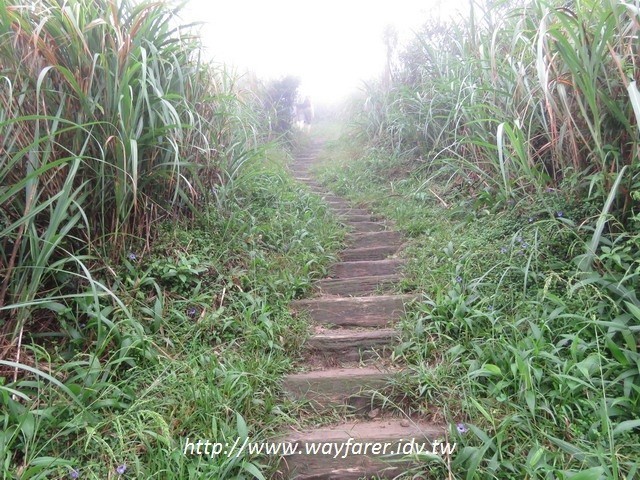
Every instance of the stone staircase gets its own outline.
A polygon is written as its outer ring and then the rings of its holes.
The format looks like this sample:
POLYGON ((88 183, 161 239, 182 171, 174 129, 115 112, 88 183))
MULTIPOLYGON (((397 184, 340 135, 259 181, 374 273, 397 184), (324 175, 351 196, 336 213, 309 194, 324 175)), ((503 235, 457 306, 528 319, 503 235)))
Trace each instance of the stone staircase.
POLYGON ((301 431, 284 432, 280 441, 291 442, 301 446, 297 454, 282 457, 275 478, 304 480, 319 479, 343 480, 365 478, 392 478, 405 471, 410 463, 397 454, 398 446, 413 441, 426 444, 444 436, 444 429, 440 426, 388 412, 384 399, 378 392, 386 392, 400 369, 386 358, 397 340, 394 325, 404 313, 404 305, 416 297, 391 293, 402 277, 399 273, 404 261, 395 257, 403 242, 402 236, 365 209, 353 207, 348 201, 327 191, 311 177, 309 171, 322 147, 316 143, 298 156, 292 167, 294 176, 322 197, 350 230, 346 249, 340 254, 340 261, 331 268, 329 278, 317 281, 317 297, 292 302, 291 309, 309 316, 315 333, 307 340, 305 372, 288 375, 283 382, 283 390, 293 400, 303 401, 310 411, 318 415, 335 413, 350 420, 338 424, 301 431), (365 453, 344 455, 307 454, 303 446, 320 442, 355 443, 369 446, 365 453))

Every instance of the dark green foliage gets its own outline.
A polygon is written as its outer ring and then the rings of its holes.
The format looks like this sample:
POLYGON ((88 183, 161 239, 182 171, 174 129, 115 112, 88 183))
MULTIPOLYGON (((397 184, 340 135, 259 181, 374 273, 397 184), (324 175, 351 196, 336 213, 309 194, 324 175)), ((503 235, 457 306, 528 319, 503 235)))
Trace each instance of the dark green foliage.
POLYGON ((610 202, 596 195, 586 200, 561 187, 504 197, 499 189, 482 189, 472 182, 450 181, 456 171, 449 167, 427 173, 411 154, 395 156, 348 138, 337 144, 331 154, 336 163, 322 174, 334 190, 362 202, 372 202, 376 210, 389 217, 413 239, 406 251, 405 289, 423 293, 403 323, 404 338, 394 354, 411 365, 408 374, 397 385, 414 411, 429 416, 442 412, 451 426, 449 441, 458 443, 458 451, 448 460, 425 459, 430 464, 411 473, 429 478, 569 478, 580 471, 584 478, 635 478, 638 473, 636 454, 639 437, 640 376, 638 342, 640 319, 640 261, 637 256, 640 234, 637 211, 623 224, 611 213, 610 202), (595 244, 591 268, 585 268, 585 252, 590 252, 595 244))
POLYGON ((453 178, 499 194, 506 200, 549 187, 606 197, 625 165, 628 169, 616 194, 614 209, 623 212, 622 221, 630 215, 633 200, 630 194, 633 184, 638 182, 637 129, 640 100, 636 85, 638 73, 633 60, 638 54, 638 44, 633 40, 637 14, 636 8, 619 2, 541 2, 500 1, 496 2, 469 2, 468 15, 451 20, 429 21, 400 52, 391 85, 370 83, 356 109, 354 134, 387 151, 413 160, 417 167, 432 172, 448 166, 453 178))
MULTIPOLYGON (((305 292, 312 279, 321 274, 338 243, 339 231, 318 199, 292 184, 283 168, 280 146, 269 143, 276 125, 259 101, 259 93, 242 90, 235 77, 200 60, 200 40, 175 21, 176 7, 160 2, 117 0, 45 0, 24 5, 11 0, 0 5, 0 477, 20 479, 69 478, 79 472, 82 478, 114 478, 124 471, 129 478, 262 478, 256 461, 246 456, 202 460, 182 455, 181 444, 184 434, 212 439, 259 438, 278 424, 283 413, 275 398, 277 377, 286 369, 305 327, 287 311, 286 301, 305 292)), ((284 80, 273 92, 283 118, 298 83, 284 80)))
MULTIPOLYGON (((7 376, 0 388, 4 427, 0 455, 5 476, 19 468, 23 472, 20 478, 65 478, 73 468, 85 478, 106 478, 124 463, 130 475, 147 479, 162 472, 165 478, 263 478, 268 459, 248 456, 205 458, 181 454, 186 437, 215 441, 261 441, 286 419, 283 403, 277 396, 279 378, 288 368, 306 333, 306 323, 290 315, 288 301, 306 292, 313 280, 322 276, 340 243, 341 231, 320 199, 291 181, 272 150, 268 157, 246 164, 226 189, 225 202, 207 206, 197 221, 165 222, 159 226, 158 239, 149 251, 130 251, 114 276, 103 279, 133 320, 128 324, 105 302, 98 316, 89 301, 84 307, 86 316, 65 312, 56 341, 46 350, 31 344, 24 350, 29 357, 50 365, 51 373, 22 364, 16 383, 7 376), (106 336, 102 343, 122 345, 119 349, 94 350, 100 335, 106 336), (16 390, 25 401, 10 398, 16 390)), ((14 365, 2 360, 2 368, 14 365)))
POLYGON ((300 81, 297 77, 287 76, 280 79, 270 81, 265 88, 263 103, 265 104, 265 108, 275 112, 275 123, 274 128, 276 132, 282 133, 286 133, 291 130, 294 119, 294 110, 298 93, 298 89, 300 81))

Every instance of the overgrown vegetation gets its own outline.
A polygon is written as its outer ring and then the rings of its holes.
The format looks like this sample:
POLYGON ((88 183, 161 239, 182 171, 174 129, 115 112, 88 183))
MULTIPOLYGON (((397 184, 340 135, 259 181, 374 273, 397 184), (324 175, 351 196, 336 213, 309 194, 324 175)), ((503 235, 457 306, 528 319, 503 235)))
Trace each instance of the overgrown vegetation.
MULTIPOLYGON (((225 163, 242 161, 254 148, 258 122, 241 114, 246 111, 239 97, 225 83, 224 73, 200 64, 197 58, 198 39, 181 34, 171 22, 173 10, 150 3, 137 5, 127 2, 36 2, 31 9, 9 1, 2 4, 2 70, 3 74, 1 202, 3 214, 1 231, 3 279, 0 301, 5 339, 20 337, 26 323, 38 313, 40 323, 47 322, 47 311, 55 313, 62 299, 81 307, 83 296, 87 310, 74 313, 99 317, 98 297, 109 296, 109 291, 93 277, 86 263, 123 257, 139 239, 152 239, 157 221, 175 213, 188 213, 205 204, 215 186, 221 183, 221 171, 233 172, 225 163)), ((98 342, 103 349, 108 343, 99 320, 98 342)))
MULTIPOLYGON (((342 234, 317 198, 292 183, 282 168, 287 156, 271 140, 287 133, 295 80, 285 79, 249 93, 235 77, 200 60, 198 39, 174 21, 176 9, 156 2, 40 0, 24 6, 13 0, 0 3, 0 448, 0 472, 8 478, 259 478, 269 469, 248 455, 205 458, 182 454, 185 437, 214 441, 261 440, 290 418, 276 397, 277 383, 304 336, 304 323, 290 316, 286 304, 322 275, 342 234)), ((460 427, 450 434, 459 447, 450 464, 430 463, 420 474, 466 478, 634 478, 638 473, 640 362, 637 343, 640 326, 640 251, 637 35, 639 5, 631 1, 491 2, 490 8, 474 7, 466 21, 431 23, 399 55, 389 84, 371 84, 356 111, 351 132, 332 154, 359 161, 324 173, 338 191, 375 205, 411 237, 404 289, 424 292, 403 324, 404 339, 395 352, 411 371, 399 385, 414 410, 430 416, 437 412, 460 427)))
POLYGON ((566 187, 578 187, 597 195, 606 195, 625 166, 624 177, 616 199, 616 207, 628 214, 633 200, 629 192, 638 185, 637 156, 637 115, 640 111, 637 82, 637 7, 630 3, 611 1, 582 1, 570 6, 560 2, 541 2, 491 1, 484 9, 476 4, 467 18, 459 21, 432 21, 424 25, 414 41, 399 53, 392 85, 387 90, 372 83, 365 93, 358 120, 358 133, 372 143, 409 157, 425 171, 435 165, 448 167, 448 171, 504 202, 536 189, 567 182, 566 187))
MULTIPOLYGON (((65 478, 77 472, 84 478, 109 478, 123 464, 133 478, 261 478, 267 467, 248 455, 207 457, 183 455, 186 438, 235 443, 237 438, 263 439, 289 419, 277 395, 279 378, 290 366, 291 358, 306 334, 304 321, 292 318, 287 307, 292 297, 301 295, 315 278, 319 278, 339 245, 340 233, 320 200, 293 183, 271 153, 263 162, 247 164, 232 186, 225 187, 225 205, 209 205, 197 221, 188 223, 164 222, 159 227, 159 237, 147 254, 132 250, 122 264, 114 267, 113 292, 135 320, 137 341, 148 344, 146 359, 140 346, 130 345, 127 357, 117 348, 95 351, 94 318, 78 318, 69 310, 59 312, 66 329, 43 345, 32 343, 25 347, 34 365, 19 365, 24 374, 17 381, 2 387, 2 400, 7 409, 3 453, 5 469, 20 478, 65 478)), ((104 304, 101 314, 115 323, 114 308, 104 304)), ((110 330, 115 337, 122 322, 110 330)))
POLYGON ((279 104, 265 101, 266 89, 244 90, 241 80, 199 59, 200 40, 177 22, 175 7, 155 2, 73 0, 68 2, 44 0, 23 5, 13 0, 0 3, 0 373, 0 470, 3 478, 112 478, 121 474, 133 478, 261 478, 265 469, 249 456, 208 458, 185 456, 182 449, 186 437, 215 441, 262 438, 287 418, 275 396, 276 382, 305 333, 302 324, 290 316, 285 306, 323 272, 340 240, 340 231, 317 198, 291 182, 284 168, 287 156, 273 139, 282 134, 271 129, 280 115, 279 104))
POLYGON ((637 44, 638 5, 630 2, 494 2, 486 10, 475 4, 470 16, 453 22, 429 23, 398 56, 391 86, 371 84, 354 108, 351 127, 330 155, 345 160, 328 167, 323 176, 336 191, 371 205, 389 217, 413 239, 408 250, 405 289, 424 293, 403 325, 404 339, 395 354, 409 364, 411 372, 399 385, 416 410, 426 415, 442 414, 454 428, 450 435, 460 446, 449 464, 434 461, 420 473, 439 478, 634 478, 638 475, 637 446, 640 442, 640 357, 638 352, 640 271, 640 163, 638 159, 637 44))
POLYGON ((275 131, 281 134, 286 134, 292 132, 293 121, 293 117, 292 113, 295 107, 300 81, 297 77, 287 76, 280 79, 272 80, 266 85, 264 97, 265 107, 269 110, 275 112, 274 124, 272 126, 275 131))

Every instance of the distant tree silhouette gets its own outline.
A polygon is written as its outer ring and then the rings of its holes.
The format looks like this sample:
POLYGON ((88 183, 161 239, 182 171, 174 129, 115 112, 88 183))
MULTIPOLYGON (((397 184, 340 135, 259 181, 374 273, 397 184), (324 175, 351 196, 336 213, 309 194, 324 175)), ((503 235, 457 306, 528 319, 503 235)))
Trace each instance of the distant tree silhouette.
POLYGON ((266 87, 265 104, 265 108, 271 111, 275 114, 274 124, 273 126, 274 130, 280 133, 285 133, 291 130, 294 121, 296 101, 298 88, 300 84, 300 79, 293 76, 287 76, 280 79, 269 82, 266 87))

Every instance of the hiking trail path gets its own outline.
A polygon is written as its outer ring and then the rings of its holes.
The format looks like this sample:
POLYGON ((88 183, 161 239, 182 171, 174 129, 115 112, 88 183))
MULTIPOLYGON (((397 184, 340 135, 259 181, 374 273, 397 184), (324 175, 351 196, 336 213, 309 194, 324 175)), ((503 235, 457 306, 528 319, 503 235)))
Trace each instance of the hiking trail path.
POLYGON ((364 208, 356 208, 343 198, 333 194, 311 177, 310 170, 317 162, 323 143, 315 142, 299 152, 290 168, 294 177, 322 197, 344 225, 348 227, 347 248, 339 254, 339 261, 331 267, 329 277, 315 283, 315 297, 292 302, 291 309, 309 316, 313 333, 305 344, 305 372, 287 375, 283 381, 283 390, 291 399, 303 401, 317 415, 338 414, 340 423, 301 431, 290 430, 284 433, 283 440, 299 445, 298 453, 281 458, 277 478, 304 480, 347 480, 373 477, 392 478, 404 472, 412 463, 408 460, 398 461, 403 455, 394 455, 396 461, 390 461, 389 454, 414 439, 417 444, 444 438, 444 426, 398 414, 386 408, 390 405, 377 391, 389 386, 400 369, 387 359, 398 337, 394 325, 404 315, 406 303, 415 299, 417 295, 389 294, 400 281, 403 262, 397 255, 403 244, 403 237, 387 223, 364 208), (334 442, 352 445, 347 456, 343 450, 339 455, 306 454, 305 443, 334 442), (366 453, 353 455, 353 444, 360 444, 354 449, 362 451, 368 445, 366 453))

